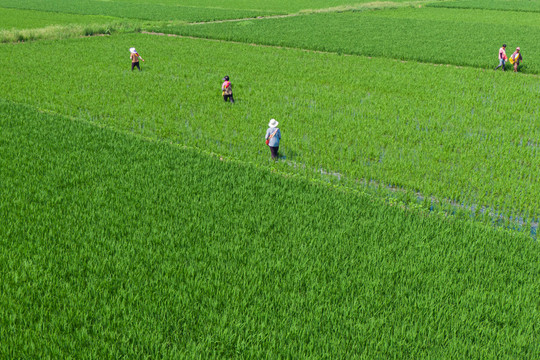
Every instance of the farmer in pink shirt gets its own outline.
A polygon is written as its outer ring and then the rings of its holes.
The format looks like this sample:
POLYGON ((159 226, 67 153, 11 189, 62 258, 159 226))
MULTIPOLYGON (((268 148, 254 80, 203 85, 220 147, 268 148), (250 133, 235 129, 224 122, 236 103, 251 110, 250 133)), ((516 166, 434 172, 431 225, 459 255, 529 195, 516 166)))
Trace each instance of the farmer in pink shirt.
POLYGON ((507 56, 505 51, 506 45, 507 44, 503 44, 501 48, 499 50, 499 65, 493 70, 497 70, 500 67, 502 67, 502 70, 505 71, 505 63, 507 59, 507 56))
POLYGON ((234 104, 234 100, 232 92, 232 86, 230 81, 229 80, 229 76, 225 76, 222 80, 224 81, 222 85, 222 94, 225 102, 229 101, 234 104))

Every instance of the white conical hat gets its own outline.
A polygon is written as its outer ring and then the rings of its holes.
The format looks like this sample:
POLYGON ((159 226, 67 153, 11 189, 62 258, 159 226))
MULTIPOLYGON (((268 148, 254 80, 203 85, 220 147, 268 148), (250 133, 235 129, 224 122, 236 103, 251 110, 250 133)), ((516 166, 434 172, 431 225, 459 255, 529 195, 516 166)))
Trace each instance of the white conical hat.
POLYGON ((271 119, 268 125, 268 126, 273 128, 277 127, 279 123, 274 119, 271 119))

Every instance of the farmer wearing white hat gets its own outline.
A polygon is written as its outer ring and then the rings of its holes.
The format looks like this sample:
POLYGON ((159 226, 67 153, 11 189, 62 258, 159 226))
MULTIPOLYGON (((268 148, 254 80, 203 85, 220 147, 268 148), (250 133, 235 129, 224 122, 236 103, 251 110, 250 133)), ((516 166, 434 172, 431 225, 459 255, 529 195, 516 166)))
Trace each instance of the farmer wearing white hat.
POLYGON ((144 62, 145 61, 138 53, 134 47, 133 47, 129 49, 130 51, 130 56, 132 63, 131 68, 132 72, 136 66, 139 70, 140 71, 141 69, 139 63, 139 59, 143 61, 144 62))
POLYGON ((518 67, 523 58, 520 52, 520 47, 517 47, 515 52, 511 55, 510 62, 513 64, 514 68, 514 72, 516 72, 518 71, 518 67))
POLYGON ((266 133, 265 140, 266 138, 266 144, 270 147, 271 155, 272 159, 276 160, 278 157, 279 144, 281 137, 281 133, 279 128, 277 128, 279 123, 274 119, 271 119, 268 125, 269 127, 266 133))

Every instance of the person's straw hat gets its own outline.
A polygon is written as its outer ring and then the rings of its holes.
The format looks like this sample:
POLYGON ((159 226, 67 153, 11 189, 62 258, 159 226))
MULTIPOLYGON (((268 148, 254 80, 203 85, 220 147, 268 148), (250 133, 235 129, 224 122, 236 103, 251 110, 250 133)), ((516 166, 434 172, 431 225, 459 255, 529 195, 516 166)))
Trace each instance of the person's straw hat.
POLYGON ((268 126, 273 128, 277 127, 279 123, 274 119, 271 119, 268 125, 268 126))
POLYGON ((136 53, 136 49, 133 47, 129 49, 130 53, 136 53))
POLYGON ((519 51, 520 49, 520 47, 518 47, 515 49, 519 51))

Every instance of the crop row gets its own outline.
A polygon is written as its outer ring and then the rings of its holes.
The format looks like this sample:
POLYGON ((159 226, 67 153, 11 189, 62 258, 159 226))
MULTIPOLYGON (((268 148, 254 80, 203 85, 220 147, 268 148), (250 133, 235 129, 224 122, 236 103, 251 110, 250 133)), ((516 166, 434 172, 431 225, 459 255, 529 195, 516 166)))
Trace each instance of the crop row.
POLYGON ((109 1, 91 0, 79 0, 75 2, 70 0, 56 0, 52 1, 32 0, 0 0, 0 7, 34 10, 85 15, 100 15, 127 18, 149 20, 174 20, 197 21, 207 21, 221 19, 231 19, 255 17, 261 15, 270 14, 263 10, 243 10, 186 6, 180 6, 176 4, 167 5, 152 3, 133 3, 109 1))
POLYGON ((537 1, 523 0, 492 0, 488 1, 478 0, 455 0, 451 1, 443 1, 431 3, 427 6, 451 8, 478 9, 501 10, 512 11, 535 12, 540 12, 540 5, 537 1))
POLYGON ((121 19, 105 16, 80 15, 72 14, 56 13, 27 10, 10 9, 0 8, 0 43, 11 43, 41 40, 47 40, 62 39, 100 34, 111 34, 117 32, 134 32, 140 29, 140 22, 125 19, 121 19))
MULTIPOLYGON (((384 6, 384 2, 374 2, 370 0, 236 0, 233 2, 224 2, 218 4, 220 8, 248 9, 253 10, 257 9, 269 11, 293 13, 312 10, 333 10, 355 8, 360 5, 367 6, 384 6)), ((160 3, 167 4, 180 4, 184 6, 192 6, 212 8, 217 6, 215 0, 160 0, 160 3)), ((408 4, 411 0, 395 0, 386 5, 408 4)), ((143 3, 148 0, 113 0, 118 2, 143 3)), ((414 2, 417 4, 431 2, 428 0, 414 2)))
POLYGON ((34 105, 63 114, 85 118, 100 124, 201 148, 246 161, 266 162, 270 154, 262 141, 270 117, 281 122, 283 140, 280 149, 286 167, 293 165, 298 171, 319 169, 340 174, 342 178, 363 183, 374 182, 468 205, 486 206, 510 215, 516 212, 533 219, 539 213, 540 179, 536 170, 540 165, 540 129, 537 104, 540 88, 536 77, 489 71, 326 54, 199 40, 133 34, 110 37, 34 43, 3 46, 5 65, 0 68, 0 84, 5 99, 34 105), (237 102, 233 107, 223 102, 220 91, 221 79, 226 74, 231 76, 237 102), (136 45, 146 61, 141 72, 131 72, 127 48, 136 45), (520 89, 518 97, 510 89, 520 89))
POLYGON ((181 147, 105 129, 1 101, 0 106, 0 187, 0 275, 0 358, 143 358, 147 357, 256 358, 278 357, 301 358, 323 355, 333 358, 370 357, 440 357, 473 358, 500 357, 536 358, 540 355, 538 282, 540 254, 537 243, 520 234, 490 229, 478 224, 388 207, 367 196, 233 162, 181 147))
MULTIPOLYGON (((271 14, 294 13, 301 11, 334 8, 344 8, 372 2, 368 0, 236 0, 232 2, 221 2, 217 4, 215 0, 160 0, 158 5, 146 0, 114 0, 105 2, 97 0, 93 1, 89 0, 77 1, 77 5, 68 0, 50 0, 46 1, 34 0, 0 0, 0 6, 4 7, 84 14, 111 14, 115 13, 120 17, 127 17, 143 19, 160 20, 170 19, 171 13, 175 15, 174 19, 192 20, 208 20, 216 18, 227 18, 234 14, 240 17, 252 17, 254 13, 261 15, 271 14), (193 11, 197 11, 197 17, 193 16, 193 11), (201 11, 206 14, 201 18, 201 11), (172 12, 168 15, 166 9, 172 12), (179 15, 180 10, 185 14, 179 15)), ((394 0, 393 3, 406 3, 410 0, 394 0)))
POLYGON ((29 10, 9 9, 4 9, 0 8, 0 30, 21 29, 27 29, 40 28, 55 25, 80 24, 86 24, 107 23, 115 19, 108 16, 99 16, 79 15, 58 13, 42 12, 29 10))
POLYGON ((516 46, 521 47, 524 60, 521 72, 540 73, 540 51, 536 45, 536 39, 540 37, 540 24, 535 13, 489 12, 478 10, 470 10, 431 8, 405 8, 391 10, 314 14, 284 18, 208 24, 171 26, 164 27, 156 26, 154 30, 191 36, 269 45, 282 46, 332 52, 418 61, 423 62, 469 66, 492 69, 498 64, 498 49, 505 42, 513 52, 516 46), (519 23, 519 31, 515 31, 515 23, 519 23))

